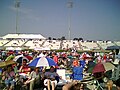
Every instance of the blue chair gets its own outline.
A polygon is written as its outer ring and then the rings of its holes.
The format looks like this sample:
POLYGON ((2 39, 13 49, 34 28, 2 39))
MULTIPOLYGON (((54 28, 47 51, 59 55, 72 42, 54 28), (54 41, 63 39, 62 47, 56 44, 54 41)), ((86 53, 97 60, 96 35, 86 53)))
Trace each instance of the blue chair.
POLYGON ((81 65, 84 69, 86 64, 85 60, 80 60, 79 63, 80 61, 80 67, 81 65))
POLYGON ((71 79, 72 78, 74 80, 83 80, 83 67, 79 66, 77 67, 73 67, 73 71, 71 79))

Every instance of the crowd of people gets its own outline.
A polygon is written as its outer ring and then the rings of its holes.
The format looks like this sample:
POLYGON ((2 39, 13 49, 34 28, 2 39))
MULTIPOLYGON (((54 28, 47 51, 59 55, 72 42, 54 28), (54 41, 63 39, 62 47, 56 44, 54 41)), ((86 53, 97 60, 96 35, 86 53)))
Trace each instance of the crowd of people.
MULTIPOLYGON (((92 77, 92 71, 90 70, 91 68, 92 67, 98 63, 109 62, 115 64, 112 62, 114 62, 116 57, 114 52, 105 53, 95 52, 85 52, 79 53, 76 51, 63 52, 49 51, 27 51, 29 50, 23 51, 2 51, 1 49, 0 54, 0 62, 4 62, 7 58, 7 61, 9 56, 13 56, 13 57, 8 59, 13 60, 16 56, 21 55, 22 55, 27 58, 23 58, 21 63, 19 62, 13 63, 15 64, 8 65, 4 67, 0 67, 1 72, 0 74, 1 78, 1 82, 5 84, 5 86, 6 90, 19 90, 15 88, 17 88, 17 85, 21 87, 18 89, 23 88, 27 90, 33 90, 37 87, 41 87, 43 89, 51 90, 55 90, 56 87, 60 79, 62 80, 62 77, 57 74, 56 69, 62 69, 60 68, 67 70, 72 70, 72 74, 70 76, 71 82, 76 82, 84 80, 84 77, 86 73, 89 73, 92 77), (49 69, 46 67, 40 66, 42 67, 30 67, 29 64, 31 61, 39 57, 48 57, 53 59, 56 64, 57 62, 57 66, 50 66, 49 69), (30 57, 32 58, 29 58, 30 57)), ((72 83, 71 89, 68 89, 69 90, 84 90, 84 84, 82 83, 76 83, 74 86, 72 83)), ((118 78, 114 81, 112 82, 115 83, 118 89, 119 90, 120 90, 120 86, 118 82, 120 82, 119 76, 118 74, 118 78)), ((109 75, 106 73, 105 73, 110 81, 113 77, 112 76, 112 70, 108 71, 109 75)), ((120 65, 119 61, 118 59, 118 64, 115 65, 118 66, 120 65)), ((62 90, 66 90, 68 90, 66 89, 64 89, 64 85, 62 90)), ((99 74, 101 78, 102 75, 99 74)), ((107 90, 112 90, 111 88, 107 90)), ((68 86, 70 86, 69 84, 68 86)))

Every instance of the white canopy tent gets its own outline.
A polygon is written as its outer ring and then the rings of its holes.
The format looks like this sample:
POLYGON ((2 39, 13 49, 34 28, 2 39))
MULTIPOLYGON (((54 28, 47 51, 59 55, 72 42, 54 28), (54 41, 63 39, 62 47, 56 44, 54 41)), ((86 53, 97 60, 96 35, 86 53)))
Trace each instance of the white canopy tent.
POLYGON ((12 39, 10 38, 15 39, 47 39, 40 34, 8 34, 4 36, 1 38, 6 39, 12 39))

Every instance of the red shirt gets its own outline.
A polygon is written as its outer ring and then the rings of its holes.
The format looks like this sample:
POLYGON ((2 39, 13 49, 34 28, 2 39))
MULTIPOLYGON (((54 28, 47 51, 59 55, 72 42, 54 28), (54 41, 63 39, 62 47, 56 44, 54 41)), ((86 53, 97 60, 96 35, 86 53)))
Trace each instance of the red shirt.
POLYGON ((58 57, 55 55, 53 58, 53 59, 57 64, 58 62, 58 57))
POLYGON ((28 65, 24 66, 21 66, 20 69, 21 72, 19 73, 23 73, 28 74, 30 71, 30 69, 28 65))

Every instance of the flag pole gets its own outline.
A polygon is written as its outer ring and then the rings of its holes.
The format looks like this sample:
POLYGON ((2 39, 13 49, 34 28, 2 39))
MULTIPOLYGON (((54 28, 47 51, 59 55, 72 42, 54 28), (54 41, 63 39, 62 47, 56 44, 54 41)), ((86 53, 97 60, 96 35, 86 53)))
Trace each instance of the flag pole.
POLYGON ((20 6, 20 1, 18 0, 16 0, 15 4, 16 12, 16 27, 15 32, 17 35, 18 31, 18 10, 20 6))
POLYGON ((68 21, 68 39, 71 40, 71 10, 73 6, 73 4, 72 0, 69 0, 67 4, 69 5, 67 5, 69 10, 68 21))

